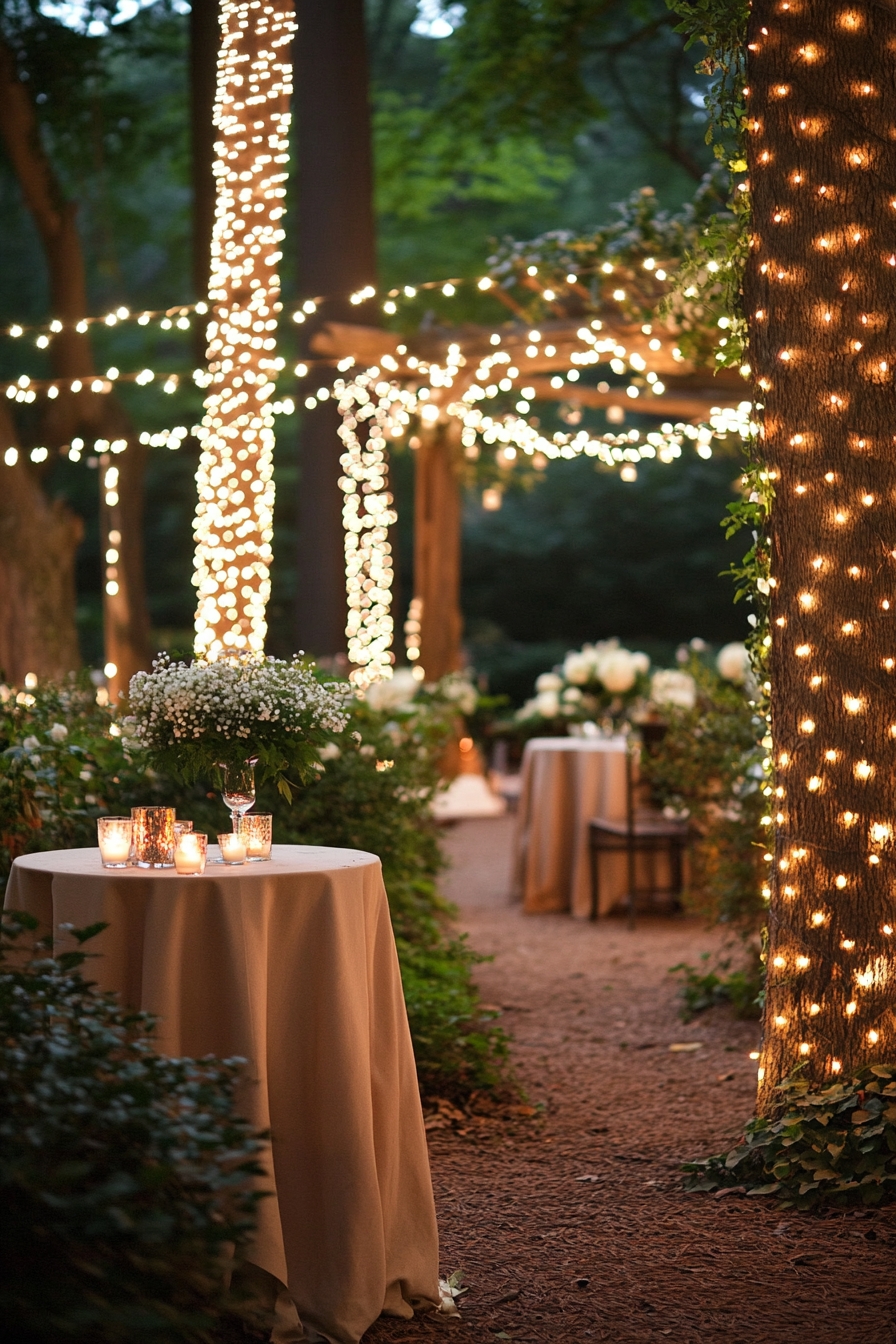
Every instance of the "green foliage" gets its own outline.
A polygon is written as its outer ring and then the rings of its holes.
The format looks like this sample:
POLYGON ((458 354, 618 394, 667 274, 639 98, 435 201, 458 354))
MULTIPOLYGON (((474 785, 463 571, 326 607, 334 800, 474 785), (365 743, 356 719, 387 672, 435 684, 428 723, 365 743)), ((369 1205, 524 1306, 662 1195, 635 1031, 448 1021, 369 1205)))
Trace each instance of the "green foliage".
POLYGON ((711 953, 702 953, 701 957, 702 967, 696 968, 684 962, 670 968, 670 974, 677 974, 681 977, 682 1019, 687 1022, 701 1012, 726 1002, 731 1005, 737 1018, 754 1019, 760 1017, 760 1003, 763 990, 762 966, 757 957, 747 966, 731 970, 731 958, 720 959, 714 968, 709 965, 711 953))
POLYGON ((697 681, 698 693, 694 709, 663 708, 667 729, 662 740, 642 755, 642 770, 657 804, 689 818, 693 833, 691 902, 711 919, 735 931, 746 943, 753 941, 763 922, 765 906, 761 896, 761 848, 757 842, 765 800, 762 793, 764 749, 759 741, 764 726, 744 688, 728 684, 693 657, 688 668, 697 681))
MULTIPOLYGON (((457 714, 455 701, 426 693, 402 708, 377 713, 363 702, 353 702, 349 724, 318 752, 316 777, 286 805, 272 783, 259 787, 258 808, 274 813, 274 841, 361 848, 380 856, 396 935, 412 1035, 422 1085, 427 1091, 458 1094, 493 1085, 503 1073, 507 1050, 505 1034, 480 1009, 470 970, 481 958, 450 928, 455 911, 438 894, 436 879, 443 863, 429 804, 439 784, 439 766, 457 714)), ((227 826, 226 811, 211 779, 189 786, 156 772, 120 733, 114 710, 99 704, 88 678, 72 679, 60 686, 50 684, 0 697, 0 749, 5 755, 0 778, 0 879, 5 879, 14 857, 24 852, 96 845, 96 817, 127 813, 132 805, 169 804, 212 837, 227 826)))
POLYGON ((734 1186, 749 1195, 778 1195, 781 1206, 806 1210, 821 1206, 872 1205, 891 1202, 896 1194, 896 1066, 868 1066, 850 1079, 815 1092, 797 1072, 778 1086, 781 1113, 774 1120, 762 1117, 749 1121, 741 1143, 726 1153, 686 1165, 688 1188, 705 1192, 734 1186))
MULTIPOLYGON (((239 1264, 253 1231, 256 1200, 251 1178, 264 1173, 258 1161, 263 1139, 234 1112, 234 1098, 243 1061, 170 1059, 154 1052, 150 1017, 122 1009, 113 995, 101 993, 83 977, 84 952, 74 951, 51 957, 47 943, 37 943, 36 956, 26 960, 19 938, 36 923, 26 916, 6 916, 0 945, 0 1031, 4 1044, 0 1070, 0 1196, 4 1205, 0 1242, 0 1311, 10 1338, 25 1344, 70 1340, 93 1344, 166 1344, 170 1341, 209 1341, 212 1330, 234 1312, 224 1292, 226 1270, 239 1264)), ((75 934, 81 945, 102 926, 75 934)))
POLYGON ((376 169, 376 206, 379 213, 400 220, 419 224, 430 220, 437 211, 451 211, 466 203, 521 204, 554 201, 558 187, 568 180, 574 165, 568 154, 551 154, 533 137, 509 136, 492 145, 472 133, 458 133, 435 110, 404 99, 396 92, 387 90, 378 96, 374 114, 374 138, 376 169))

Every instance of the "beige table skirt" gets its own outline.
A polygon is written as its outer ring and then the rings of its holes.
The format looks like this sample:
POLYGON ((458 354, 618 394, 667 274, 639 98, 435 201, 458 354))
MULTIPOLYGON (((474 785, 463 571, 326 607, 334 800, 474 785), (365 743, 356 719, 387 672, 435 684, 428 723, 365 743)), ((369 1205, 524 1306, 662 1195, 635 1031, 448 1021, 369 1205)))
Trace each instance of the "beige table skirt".
MULTIPOLYGON (((532 738, 527 744, 523 756, 521 788, 514 848, 513 892, 528 913, 566 911, 585 919, 591 912, 591 883, 588 827, 592 817, 624 822, 626 815, 626 740, 622 737, 608 738, 532 738)), ((627 896, 627 875, 625 855, 610 854, 601 857, 600 914, 606 914, 627 896)))
POLYGON ((16 859, 6 893, 5 907, 30 911, 48 928, 107 921, 110 927, 88 946, 102 955, 88 963, 88 975, 129 1005, 158 1015, 158 1048, 172 1056, 244 1056, 249 1062, 239 1104, 257 1127, 271 1130, 269 1197, 260 1202, 258 1235, 250 1259, 287 1286, 303 1324, 335 1344, 354 1344, 382 1311, 410 1317, 413 1306, 438 1303, 438 1240, 424 1127, 394 941, 379 859, 362 851, 275 845, 273 862, 235 867, 209 866, 202 877, 180 877, 171 871, 103 870, 96 850, 61 851, 16 859))

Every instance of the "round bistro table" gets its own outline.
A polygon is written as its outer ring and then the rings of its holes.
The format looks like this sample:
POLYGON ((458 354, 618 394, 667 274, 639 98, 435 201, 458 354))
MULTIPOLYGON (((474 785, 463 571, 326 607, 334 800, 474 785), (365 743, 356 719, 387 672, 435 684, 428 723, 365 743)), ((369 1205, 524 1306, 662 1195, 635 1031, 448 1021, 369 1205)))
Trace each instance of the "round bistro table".
POLYGON ((73 941, 60 924, 81 928, 103 920, 110 926, 85 947, 97 955, 85 968, 102 989, 116 991, 124 1003, 158 1016, 157 1047, 170 1056, 243 1056, 248 1062, 238 1104, 253 1124, 272 1133, 264 1187, 273 1195, 260 1201, 258 1233, 249 1257, 287 1290, 286 1315, 300 1318, 280 1336, 355 1344, 381 1312, 409 1317, 416 1306, 438 1305, 438 1242, 428 1157, 414 1062, 388 905, 378 857, 356 850, 278 844, 270 862, 208 867, 203 876, 180 876, 173 870, 103 869, 96 848, 33 854, 14 861, 4 906, 33 914, 62 948, 73 941))

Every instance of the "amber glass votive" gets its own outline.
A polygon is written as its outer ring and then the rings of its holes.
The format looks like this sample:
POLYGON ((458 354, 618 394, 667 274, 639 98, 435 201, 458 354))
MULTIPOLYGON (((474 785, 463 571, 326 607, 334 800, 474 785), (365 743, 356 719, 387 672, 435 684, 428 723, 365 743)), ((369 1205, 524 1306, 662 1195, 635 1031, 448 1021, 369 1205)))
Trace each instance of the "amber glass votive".
POLYGON ((239 833, 246 845, 248 861, 252 862, 269 860, 271 856, 272 838, 272 814, 248 813, 239 818, 239 833))
POLYGON ((133 831, 133 823, 130 817, 109 817, 97 818, 98 842, 102 866, 109 868, 124 868, 129 866, 133 831))
POLYGON ((206 834, 189 831, 181 834, 177 839, 174 856, 174 862, 177 873, 183 875, 201 875, 205 870, 207 855, 207 838, 206 834))
POLYGON ((168 807, 137 807, 132 809, 135 855, 137 866, 145 868, 168 868, 174 866, 175 835, 175 809, 168 807))

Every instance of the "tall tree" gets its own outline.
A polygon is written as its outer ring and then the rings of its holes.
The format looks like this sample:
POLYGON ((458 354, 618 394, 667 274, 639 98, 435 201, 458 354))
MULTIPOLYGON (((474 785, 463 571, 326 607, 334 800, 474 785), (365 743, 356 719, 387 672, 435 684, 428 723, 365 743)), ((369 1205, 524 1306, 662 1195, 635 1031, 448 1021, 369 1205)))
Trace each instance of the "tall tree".
POLYGON ((750 361, 764 410, 764 448, 774 487, 769 530, 771 557, 771 698, 775 773, 768 981, 760 1075, 760 1108, 774 1109, 773 1087, 799 1064, 816 1087, 867 1063, 893 1057, 896 1020, 893 875, 896 805, 894 678, 896 674, 896 465, 892 414, 896 343, 896 257, 893 252, 896 163, 891 104, 896 5, 872 0, 833 4, 752 0, 748 42, 748 152, 753 209, 751 246, 745 281, 750 361))
MULTIPOLYGON (((74 557, 83 532, 81 519, 60 500, 50 501, 42 488, 36 470, 20 456, 14 464, 0 466, 2 485, 0 492, 0 674, 19 686, 29 673, 57 679, 77 666, 79 661, 75 611, 74 557)), ((0 438, 5 449, 16 446, 15 426, 5 404, 0 404, 0 438)))
MULTIPOLYGON (((114 395, 64 392, 47 409, 43 430, 51 444, 66 444, 80 430, 109 441, 125 440, 128 450, 115 462, 115 488, 102 491, 101 533, 107 558, 104 596, 105 658, 116 669, 112 677, 113 693, 123 688, 135 670, 147 666, 149 625, 143 573, 142 510, 145 451, 126 412, 114 395)), ((0 135, 41 243, 47 267, 52 315, 63 323, 63 330, 52 339, 50 354, 53 375, 65 379, 86 379, 97 373, 87 333, 75 331, 75 324, 89 312, 82 245, 77 226, 77 205, 67 198, 45 149, 28 84, 21 76, 15 50, 0 38, 0 135)))
MULTIPOLYGON (((213 171, 215 132, 213 124, 218 50, 220 41, 219 0, 192 0, 190 12, 190 90, 192 213, 192 281, 195 298, 203 300, 207 299, 211 260, 211 245, 215 208, 215 184, 213 171)), ((194 357, 198 367, 203 367, 206 360, 205 323, 197 322, 194 326, 194 357)))
MULTIPOLYGON (((373 314, 350 304, 348 295, 376 282, 376 248, 372 196, 373 180, 367 58, 363 0, 298 0, 295 67, 299 182, 298 281, 301 296, 327 296, 314 321, 302 328, 309 342, 323 321, 373 321, 373 314)), ((300 647, 321 656, 344 652, 346 619, 342 497, 338 484, 342 447, 337 434, 339 419, 334 407, 325 404, 303 414, 300 451, 297 574, 297 634, 300 647)))

